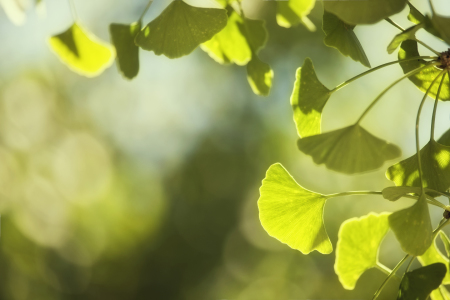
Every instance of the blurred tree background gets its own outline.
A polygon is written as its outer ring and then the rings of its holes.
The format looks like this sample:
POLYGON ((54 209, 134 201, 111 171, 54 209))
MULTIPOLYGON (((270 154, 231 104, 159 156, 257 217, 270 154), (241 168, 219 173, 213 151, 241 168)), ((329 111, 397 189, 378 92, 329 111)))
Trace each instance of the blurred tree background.
MULTIPOLYGON (((304 299, 340 299, 369 298, 385 277, 379 270, 369 270, 359 281, 355 291, 344 291, 333 271, 334 253, 324 256, 316 252, 306 256, 269 237, 259 224, 257 204, 260 183, 269 165, 281 161, 305 187, 325 193, 357 189, 378 189, 389 184, 382 170, 356 177, 338 174, 317 166, 296 148, 297 137, 289 100, 297 69, 306 57, 312 57, 323 82, 331 87, 365 70, 363 66, 323 45, 321 26, 322 7, 318 2, 310 18, 319 28, 313 33, 302 27, 287 29, 276 26, 273 1, 243 1, 248 17, 265 19, 269 34, 268 45, 259 55, 272 65, 275 73, 273 88, 269 97, 255 97, 246 81, 245 68, 218 65, 199 48, 189 56, 174 61, 141 50, 141 73, 134 81, 125 81, 112 66, 99 77, 88 79, 73 73, 51 53, 44 40, 72 23, 67 1, 47 0, 45 17, 30 11, 23 26, 15 27, 0 10, 0 125, 0 201, 1 223, 0 254, 0 298, 8 300, 105 299, 218 299, 241 300, 304 299)), ((381 135, 401 146, 406 157, 414 153, 412 125, 421 93, 404 81, 383 100, 366 122, 373 133, 381 135), (394 116, 404 119, 393 132, 394 116)), ((394 66, 363 79, 356 85, 339 93, 324 111, 332 121, 324 123, 325 131, 346 124, 389 82, 402 75, 401 69, 394 66)), ((100 0, 96 1, 78 0, 76 4, 81 21, 103 40, 109 40, 108 25, 112 22, 130 23, 140 15, 148 1, 100 0)), ((333 243, 337 240, 338 227, 343 220, 372 211, 390 211, 405 206, 406 202, 390 203, 374 197, 363 196, 330 201, 325 212, 327 227, 333 243)), ((356 31, 373 66, 397 59, 384 51, 395 32, 386 22, 371 27, 359 26, 356 31)), ((383 263, 391 267, 403 256, 391 232, 381 248, 391 260, 383 263)), ((156 1, 144 21, 148 22, 160 13, 170 1, 156 1)), ((444 131, 448 122, 447 102, 438 114, 438 130, 444 131)), ((215 7, 214 1, 186 1, 193 5, 215 7)), ((396 290, 398 282, 392 281, 385 294, 396 290)), ((405 23, 406 10, 397 20, 405 23)), ((426 11, 425 2, 416 5, 426 11)))

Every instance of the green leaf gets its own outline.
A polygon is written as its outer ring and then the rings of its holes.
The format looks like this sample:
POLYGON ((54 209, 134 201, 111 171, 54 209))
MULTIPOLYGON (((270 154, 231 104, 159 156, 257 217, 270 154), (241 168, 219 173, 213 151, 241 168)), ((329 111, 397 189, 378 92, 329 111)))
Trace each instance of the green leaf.
POLYGON ((278 25, 282 27, 289 28, 295 26, 299 24, 303 24, 308 30, 313 31, 317 30, 315 26, 307 17, 313 8, 315 4, 315 0, 290 0, 286 1, 277 1, 277 10, 276 17, 278 25))
POLYGON ((324 40, 325 45, 336 48, 340 52, 345 56, 348 56, 354 60, 361 62, 365 66, 371 68, 370 63, 357 37, 354 32, 354 25, 347 24, 341 20, 336 16, 334 14, 330 13, 325 10, 323 16, 323 30, 326 36, 324 40))
MULTIPOLYGON (((435 67, 430 67, 430 68, 423 70, 409 78, 421 91, 425 93, 431 84, 434 79, 439 75, 442 70, 435 67)), ((398 55, 399 60, 418 56, 420 55, 417 48, 417 42, 410 40, 405 40, 401 45, 398 55)), ((425 66, 426 62, 420 59, 421 60, 416 60, 404 62, 400 63, 400 67, 401 66, 405 74, 417 68, 425 66)), ((439 98, 444 101, 450 100, 450 85, 449 76, 446 77, 442 86, 439 98)), ((430 89, 429 96, 435 99, 439 85, 440 84, 436 84, 430 89)))
POLYGON ((420 268, 410 272, 405 273, 403 277, 400 285, 400 289, 398 295, 397 300, 426 300, 427 298, 433 290, 438 288, 441 283, 443 278, 445 275, 446 269, 444 265, 440 263, 436 263, 425 267, 420 268))
POLYGON ((238 65, 245 65, 252 59, 252 52, 251 47, 245 33, 241 29, 244 25, 244 21, 240 15, 234 11, 232 11, 228 18, 228 22, 225 28, 208 41, 202 44, 201 47, 209 56, 219 63, 223 64, 234 63, 238 65))
POLYGON ((420 195, 422 191, 422 187, 415 187, 400 186, 396 187, 389 187, 385 188, 382 190, 382 194, 384 198, 390 201, 396 201, 400 199, 402 197, 409 194, 414 194, 412 195, 418 196, 420 195))
POLYGON ((422 195, 416 202, 414 205, 405 209, 392 213, 389 217, 389 224, 401 246, 402 250, 413 256, 419 256, 425 253, 432 243, 432 227, 425 195, 422 195))
POLYGON ((450 257, 450 240, 446 234, 442 231, 438 232, 440 233, 440 237, 443 243, 448 257, 450 257))
POLYGON ((292 248, 307 254, 314 250, 324 254, 328 254, 332 252, 332 245, 326 232, 323 220, 323 213, 324 207, 327 197, 305 189, 297 183, 281 164, 277 163, 272 165, 268 170, 260 188, 260 197, 258 201, 259 215, 261 223, 270 236, 274 237, 292 248))
POLYGON ((227 25, 227 12, 223 9, 192 7, 183 1, 177 0, 171 3, 160 15, 148 24, 137 36, 135 41, 137 45, 145 50, 152 51, 157 55, 163 54, 169 58, 177 58, 189 54, 199 45, 211 39, 214 35, 222 30, 227 25))
POLYGON ((266 45, 268 38, 268 33, 265 24, 265 20, 254 20, 245 18, 244 26, 240 26, 241 31, 245 32, 248 41, 254 53, 258 54, 261 49, 266 45))
POLYGON ((448 146, 450 146, 450 129, 448 130, 439 138, 437 142, 440 144, 448 146))
MULTIPOLYGON (((444 192, 450 187, 450 147, 442 145, 433 140, 432 140, 420 150, 423 173, 424 186, 437 191, 444 192)), ((421 187, 418 165, 417 158, 417 154, 416 154, 388 168, 386 172, 386 177, 398 186, 410 186, 421 187)))
POLYGON ((376 266, 378 261, 378 250, 383 239, 389 229, 388 220, 388 214, 384 213, 379 215, 371 212, 369 215, 359 218, 355 218, 347 220, 341 225, 338 236, 338 240, 336 248, 336 260, 334 269, 340 280, 344 288, 350 290, 354 289, 357 281, 362 274, 367 270, 376 266))
POLYGON ((364 1, 324 1, 323 3, 326 10, 338 16, 340 19, 349 24, 372 24, 382 20, 403 10, 408 0, 366 0, 364 1))
POLYGON ((329 89, 327 88, 319 81, 315 72, 313 64, 310 58, 306 58, 302 67, 297 69, 296 74, 296 79, 293 92, 291 96, 290 102, 294 112, 294 121, 296 125, 298 135, 301 137, 305 137, 322 133, 321 132, 321 117, 323 109, 331 94, 329 89))
POLYGON ((430 295, 431 300, 450 300, 450 294, 446 288, 442 285, 437 289, 433 290, 431 294, 430 295))
POLYGON ((410 13, 408 15, 408 20, 416 24, 418 24, 423 23, 425 18, 423 14, 418 10, 409 2, 407 3, 410 9, 410 13))
POLYGON ((434 263, 441 263, 445 265, 447 269, 447 271, 442 283, 443 284, 450 284, 450 273, 448 272, 449 260, 448 258, 444 256, 438 248, 436 244, 436 238, 432 243, 431 245, 426 252, 422 255, 418 257, 419 262, 424 266, 433 264, 434 263))
POLYGON ((306 154, 311 156, 316 164, 324 164, 329 169, 348 174, 359 173, 378 169, 387 160, 393 159, 401 155, 401 150, 396 146, 378 138, 371 134, 358 124, 321 134, 307 137, 298 140, 298 148, 306 154))
POLYGON ((432 23, 434 28, 438 33, 441 38, 448 44, 450 44, 450 18, 442 16, 437 14, 433 14, 431 20, 432 23))
POLYGON ((404 41, 409 40, 413 40, 415 39, 415 35, 418 30, 424 27, 424 25, 422 24, 418 24, 407 29, 401 33, 397 34, 388 46, 387 50, 389 54, 393 53, 401 44, 404 41))
POLYGON ((108 44, 100 40, 76 23, 74 23, 69 29, 62 33, 48 39, 50 47, 59 58, 65 64, 73 71, 84 76, 89 77, 99 76, 105 69, 111 65, 114 59, 114 49, 108 44))
POLYGON ((271 90, 273 75, 274 77, 273 71, 269 65, 261 61, 255 54, 252 59, 247 65, 247 78, 250 85, 254 93, 258 95, 267 96, 270 92, 270 88, 271 90))
POLYGON ((136 36, 141 30, 141 22, 136 22, 129 25, 127 24, 118 24, 114 23, 110 25, 110 31, 112 42, 115 47, 117 55, 117 65, 119 69, 123 76, 129 79, 133 78, 138 74, 139 70, 139 47, 135 45, 134 41, 136 36))

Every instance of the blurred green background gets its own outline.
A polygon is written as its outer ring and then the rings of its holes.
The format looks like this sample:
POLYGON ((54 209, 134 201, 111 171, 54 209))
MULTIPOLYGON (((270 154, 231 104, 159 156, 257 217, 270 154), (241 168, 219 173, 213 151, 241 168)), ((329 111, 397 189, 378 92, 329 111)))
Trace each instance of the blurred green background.
MULTIPOLYGON (((306 57, 312 57, 320 80, 330 88, 366 69, 322 43, 321 19, 322 9, 319 1, 310 17, 319 29, 312 33, 301 27, 286 29, 276 26, 274 1, 243 1, 248 17, 265 19, 270 36, 268 44, 259 56, 274 67, 275 77, 271 94, 268 98, 255 97, 247 83, 245 68, 219 65, 199 48, 187 57, 171 60, 141 50, 141 72, 134 81, 123 80, 114 65, 97 78, 87 79, 73 73, 50 52, 45 39, 70 27, 72 19, 67 1, 46 0, 46 15, 40 16, 30 9, 25 26, 15 27, 0 10, 0 202, 1 224, 0 251, 0 299, 14 300, 99 299, 222 299, 235 300, 310 299, 368 299, 386 277, 376 269, 363 274, 354 291, 344 291, 333 271, 334 256, 315 253, 305 256, 268 236, 259 223, 257 205, 261 180, 272 163, 281 162, 303 187, 322 193, 332 193, 350 190, 379 190, 392 184, 383 176, 388 163, 379 171, 357 176, 342 175, 318 166, 296 149, 296 133, 289 101, 297 69, 306 57)), ((387 95, 363 123, 372 133, 402 146, 404 158, 414 153, 414 130, 415 114, 422 95, 411 83, 404 81, 387 95)), ((382 89, 403 74, 398 66, 392 66, 364 78, 333 95, 324 112, 324 131, 350 124, 382 89)), ((117 0, 75 0, 81 23, 104 40, 109 40, 108 25, 112 22, 130 23, 137 19, 148 2, 117 0)), ((344 220, 373 211, 391 211, 410 205, 408 199, 393 203, 374 196, 355 196, 329 200, 325 209, 325 224, 334 246, 339 226, 344 220)), ((390 55, 384 50, 397 30, 385 22, 371 26, 357 26, 356 32, 373 66, 397 59, 390 55)), ((390 232, 380 252, 380 261, 392 269, 404 254, 390 232)), ((438 135, 449 128, 449 104, 440 104, 437 119, 438 135)), ((433 102, 429 100, 424 109, 422 140, 426 142, 433 102)), ((156 1, 144 20, 149 21, 160 13, 169 1, 156 1)), ((399 282, 393 280, 381 298, 392 299, 399 282)), ((444 46, 421 32, 420 38, 444 52, 444 46)), ((392 19, 408 28, 407 10, 392 19)), ((192 5, 218 7, 213 1, 188 1, 192 5)), ((426 0, 416 0, 413 4, 427 12, 426 0)), ((441 213, 430 207, 436 225, 441 213)), ((434 3, 444 10, 450 8, 443 0, 434 3)))

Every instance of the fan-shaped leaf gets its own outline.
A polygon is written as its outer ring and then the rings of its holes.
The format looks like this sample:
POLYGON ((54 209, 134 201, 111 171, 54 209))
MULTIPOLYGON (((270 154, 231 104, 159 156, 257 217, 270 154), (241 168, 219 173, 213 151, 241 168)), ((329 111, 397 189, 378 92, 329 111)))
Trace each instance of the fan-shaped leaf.
MULTIPOLYGON (((439 144, 435 141, 431 140, 427 145, 420 150, 423 173, 424 186, 437 191, 444 192, 450 187, 450 147, 439 144)), ((412 186, 419 187, 421 186, 418 167, 417 154, 416 154, 388 168, 386 175, 387 178, 392 181, 398 186, 412 186)))
POLYGON ((365 0, 363 1, 324 1, 324 8, 328 11, 337 15, 340 19, 349 24, 372 24, 384 19, 403 10, 408 0, 365 0))
POLYGON ((322 133, 321 132, 321 117, 323 109, 331 94, 329 89, 324 86, 318 79, 311 59, 306 58, 302 67, 297 69, 296 74, 296 79, 290 101, 294 112, 294 120, 297 130, 299 137, 305 137, 322 133))
POLYGON ((347 24, 341 20, 336 16, 330 12, 324 11, 323 18, 323 30, 326 36, 324 40, 325 45, 336 48, 338 50, 345 56, 348 56, 354 60, 361 62, 365 66, 371 68, 370 63, 358 39, 353 30, 355 26, 347 24))
POLYGON ((110 31, 112 42, 115 47, 117 55, 117 63, 119 70, 123 76, 129 79, 133 78, 138 74, 139 70, 139 47, 135 45, 134 41, 136 36, 141 30, 141 22, 137 22, 129 25, 127 24, 116 24, 114 23, 110 25, 110 31))
POLYGON ((372 213, 363 217, 350 219, 346 221, 341 225, 338 236, 338 240, 336 248, 336 260, 334 268, 337 275, 344 288, 351 290, 355 288, 356 283, 360 276, 367 270, 377 265, 378 257, 378 250, 383 239, 389 229, 388 220, 388 214, 376 214, 372 213))
MULTIPOLYGON (((433 80, 437 77, 442 70, 435 67, 430 67, 430 68, 423 70, 409 78, 421 91, 425 93, 431 84, 433 80)), ((417 47, 417 42, 410 40, 405 40, 401 45, 398 55, 399 60, 403 59, 419 56, 419 53, 417 47)), ((426 62, 420 59, 421 60, 416 60, 404 62, 400 63, 401 66, 405 74, 417 68, 425 66, 426 62)), ((439 98, 444 101, 450 100, 450 85, 449 76, 446 77, 442 86, 439 98)), ((429 96, 435 99, 439 85, 440 84, 436 84, 430 89, 429 96)))
POLYGON ((418 30, 424 27, 424 25, 422 24, 418 24, 407 29, 401 33, 396 35, 389 45, 388 44, 387 50, 389 54, 393 53, 400 45, 403 41, 408 40, 413 40, 415 39, 415 35, 418 30))
POLYGON ((434 29, 438 32, 440 37, 448 44, 450 44, 450 18, 442 16, 437 14, 433 14, 431 19, 434 29))
POLYGON ((272 84, 273 75, 274 77, 273 71, 269 65, 263 62, 259 59, 256 54, 252 59, 247 65, 247 77, 250 85, 254 93, 258 95, 266 96, 269 94, 272 84))
POLYGON ((440 144, 448 146, 450 146, 450 129, 448 130, 439 138, 437 142, 440 144))
POLYGON ((108 44, 100 40, 84 29, 79 24, 74 23, 69 29, 62 33, 51 37, 49 40, 50 47, 53 51, 60 59, 64 63, 72 70, 75 72, 88 77, 93 77, 98 75, 113 63, 114 55, 114 49, 108 44))
POLYGON ((325 133, 304 138, 298 140, 298 148, 306 154, 311 156, 316 164, 324 164, 329 169, 348 174, 357 173, 374 170, 382 166, 385 161, 401 156, 401 150, 396 146, 378 138, 371 134, 359 125, 356 124, 351 126, 325 133))
POLYGON ((446 269, 444 265, 440 263, 436 263, 425 267, 420 268, 410 272, 405 273, 403 277, 400 285, 400 289, 398 295, 397 300, 426 300, 432 291, 438 288, 442 281, 445 275, 446 269))
POLYGON ((422 188, 420 187, 415 187, 399 186, 397 187, 388 187, 382 190, 382 194, 384 198, 390 201, 395 201, 406 195, 411 194, 413 194, 418 196, 422 193, 422 188))
POLYGON ((400 243, 402 250, 413 256, 419 256, 425 253, 432 243, 432 227, 425 195, 422 195, 413 206, 393 213, 388 217, 390 227, 395 234, 397 239, 400 243))
POLYGON ((153 51, 157 55, 164 55, 170 58, 177 58, 191 53, 198 45, 211 39, 214 35, 222 30, 227 25, 227 12, 223 9, 192 7, 183 1, 178 0, 172 2, 161 14, 147 25, 136 37, 136 44, 146 50, 153 51))
POLYGON ((324 254, 332 253, 332 246, 324 226, 323 219, 323 213, 324 207, 327 197, 323 195, 307 190, 299 185, 284 168, 282 165, 277 163, 271 166, 268 170, 260 188, 260 197, 258 202, 260 222, 269 235, 274 237, 293 248, 307 254, 314 250, 324 254))
POLYGON ((450 284, 450 273, 448 272, 449 260, 449 259, 442 254, 438 248, 436 244, 436 238, 432 243, 431 245, 426 252, 422 255, 418 257, 419 262, 423 265, 422 266, 430 265, 434 263, 441 263, 445 265, 447 269, 446 275, 445 276, 442 282, 442 284, 450 284))
POLYGON ((278 25, 282 27, 289 28, 297 25, 301 23, 310 31, 315 31, 316 29, 315 25, 311 22, 307 16, 314 7, 315 3, 315 0, 290 0, 286 1, 277 1, 277 12, 276 17, 278 25))
POLYGON ((418 10, 409 2, 407 3, 410 9, 410 13, 408 15, 408 20, 416 24, 418 24, 423 23, 425 18, 423 14, 418 10))

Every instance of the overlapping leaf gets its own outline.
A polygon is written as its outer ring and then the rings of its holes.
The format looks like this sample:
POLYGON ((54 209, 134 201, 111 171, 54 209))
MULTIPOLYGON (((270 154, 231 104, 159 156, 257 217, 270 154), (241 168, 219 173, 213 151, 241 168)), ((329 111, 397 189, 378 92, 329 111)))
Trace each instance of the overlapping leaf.
POLYGON ((346 221, 341 225, 338 236, 338 240, 336 248, 336 260, 334 268, 337 275, 344 288, 351 290, 355 288, 356 283, 360 276, 367 270, 376 266, 378 261, 378 250, 383 239, 389 229, 388 218, 388 214, 376 214, 372 213, 363 217, 350 219, 346 221))
POLYGON ((438 32, 440 37, 448 44, 450 44, 450 18, 434 13, 432 16, 431 21, 435 30, 438 32))
POLYGON ((277 1, 277 10, 276 17, 278 25, 288 28, 295 26, 299 24, 303 24, 308 30, 313 31, 316 29, 315 25, 311 22, 307 16, 314 7, 315 3, 315 0, 290 0, 286 1, 277 1))
POLYGON ((441 253, 436 244, 436 239, 435 239, 427 251, 422 255, 418 257, 419 262, 423 265, 422 266, 430 265, 434 263, 441 263, 445 265, 447 270, 447 271, 444 278, 442 282, 442 284, 450 284, 450 274, 448 271, 449 263, 449 259, 441 253))
POLYGON ((267 233, 293 248, 307 254, 314 250, 324 254, 332 253, 332 245, 326 232, 323 220, 323 213, 324 207, 327 197, 308 190, 299 185, 285 169, 282 165, 277 163, 271 166, 268 170, 260 188, 260 197, 258 201, 259 215, 261 223, 267 233))
POLYGON ((430 246, 432 242, 432 227, 425 195, 422 195, 413 206, 392 213, 388 218, 390 227, 393 231, 403 251, 413 256, 419 256, 424 254, 430 246))
POLYGON ((193 7, 184 2, 185 1, 174 1, 156 18, 147 25, 136 37, 136 44, 146 50, 153 51, 157 55, 164 55, 170 58, 177 58, 191 53, 198 45, 211 39, 214 35, 222 30, 227 25, 227 11, 222 9, 193 7))
POLYGON ((439 138, 437 142, 440 144, 448 146, 450 146, 450 129, 448 130, 439 138))
POLYGON ((349 24, 373 24, 401 11, 406 6, 407 0, 366 0, 364 1, 324 1, 323 3, 326 10, 337 15, 340 19, 349 24))
POLYGON ((340 51, 343 55, 348 56, 354 60, 361 62, 365 66, 371 68, 370 63, 357 37, 354 32, 354 25, 347 24, 341 20, 335 15, 329 12, 324 11, 323 18, 323 30, 326 36, 324 40, 325 45, 335 48, 340 51))
MULTIPOLYGON (((434 79, 439 75, 442 70, 432 66, 430 68, 423 70, 409 78, 421 91, 425 93, 431 84, 434 79)), ((417 48, 417 42, 410 40, 405 40, 401 45, 398 55, 399 60, 413 57, 420 56, 417 48)), ((419 59, 421 60, 415 60, 399 63, 405 74, 417 68, 422 67, 426 65, 426 61, 419 59)), ((443 83, 440 94, 439 99, 445 101, 450 99, 450 85, 449 76, 446 76, 443 83)), ((435 99, 439 85, 440 84, 436 84, 430 89, 429 96, 435 99)))
POLYGON ((62 33, 51 37, 49 40, 50 47, 53 51, 60 59, 64 63, 72 70, 75 72, 88 77, 93 77, 98 75, 111 65, 114 59, 114 49, 108 44, 100 40, 76 23, 74 23, 69 29, 62 33))
POLYGON ((124 77, 131 79, 137 75, 139 71, 139 47, 135 45, 134 41, 136 36, 141 29, 141 23, 139 22, 128 24, 116 24, 114 23, 110 25, 110 31, 112 42, 115 47, 117 55, 117 62, 118 68, 124 77))
POLYGON ((403 277, 400 285, 400 289, 398 295, 397 300, 426 300, 432 291, 439 287, 445 275, 446 269, 444 265, 440 263, 436 263, 425 267, 420 268, 410 272, 405 273, 403 277))
POLYGON ((265 96, 269 94, 272 84, 272 80, 274 75, 273 71, 269 65, 261 61, 258 56, 254 56, 251 61, 247 65, 247 77, 250 85, 254 93, 258 95, 265 96))
POLYGON ((435 36, 439 38, 441 38, 439 34, 434 27, 429 17, 424 15, 418 10, 409 2, 408 1, 408 5, 410 9, 410 13, 408 15, 408 20, 416 24, 420 24, 421 22, 424 26, 424 29, 435 36))
POLYGON ((413 40, 415 39, 415 35, 418 30, 424 27, 424 23, 421 23, 411 27, 400 33, 396 35, 389 45, 388 44, 387 50, 389 54, 393 53, 401 44, 404 41, 409 40, 413 40))
POLYGON ((351 174, 374 170, 382 166, 385 161, 401 156, 401 150, 396 146, 378 138, 371 134, 358 124, 329 132, 303 138, 298 140, 298 148, 306 154, 311 156, 316 164, 324 164, 328 168, 342 173, 351 174))
MULTIPOLYGON (((420 150, 423 174, 424 186, 437 191, 444 192, 450 187, 450 147, 440 144, 433 140, 432 140, 420 150)), ((417 154, 412 156, 390 167, 386 172, 386 177, 398 186, 412 186, 419 187, 421 186, 417 159, 417 154)))
POLYGON ((410 194, 418 196, 422 193, 422 187, 418 187, 398 186, 396 187, 389 187, 385 188, 382 190, 382 194, 384 198, 390 201, 396 201, 402 197, 410 194))
POLYGON ((296 75, 296 79, 293 92, 291 96, 290 102, 294 112, 294 120, 297 130, 299 137, 305 137, 322 133, 321 132, 321 117, 323 109, 331 94, 329 89, 324 86, 318 79, 311 59, 306 58, 302 67, 297 69, 296 75))

